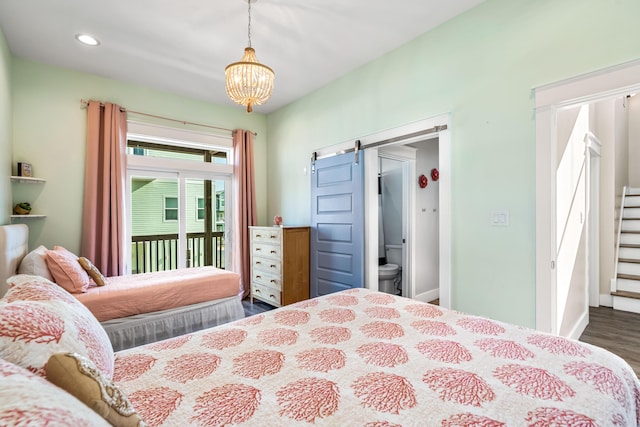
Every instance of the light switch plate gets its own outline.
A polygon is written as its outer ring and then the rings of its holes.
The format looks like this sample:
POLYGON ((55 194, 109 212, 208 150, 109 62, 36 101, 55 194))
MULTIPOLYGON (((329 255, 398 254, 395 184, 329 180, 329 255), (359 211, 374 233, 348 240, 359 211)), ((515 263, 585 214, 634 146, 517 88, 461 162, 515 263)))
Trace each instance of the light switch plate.
POLYGON ((505 210, 501 211, 496 211, 492 212, 491 217, 491 225, 496 226, 509 226, 509 212, 505 210))

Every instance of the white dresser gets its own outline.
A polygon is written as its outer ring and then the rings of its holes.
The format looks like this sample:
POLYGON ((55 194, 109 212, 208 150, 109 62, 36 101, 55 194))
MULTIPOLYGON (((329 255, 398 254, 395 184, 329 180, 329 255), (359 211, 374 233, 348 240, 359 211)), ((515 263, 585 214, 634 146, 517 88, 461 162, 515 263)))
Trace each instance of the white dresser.
POLYGON ((251 236, 251 302, 254 298, 278 307, 309 299, 309 245, 310 227, 268 227, 250 226, 251 236))

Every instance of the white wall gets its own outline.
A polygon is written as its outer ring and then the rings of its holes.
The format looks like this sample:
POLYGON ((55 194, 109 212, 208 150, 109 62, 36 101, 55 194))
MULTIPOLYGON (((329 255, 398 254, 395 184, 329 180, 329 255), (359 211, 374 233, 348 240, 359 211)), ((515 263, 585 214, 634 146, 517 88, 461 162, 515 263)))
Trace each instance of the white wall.
POLYGON ((438 298, 439 280, 439 237, 438 233, 439 213, 438 199, 439 195, 439 183, 432 181, 430 171, 434 168, 438 168, 439 148, 437 139, 427 140, 413 145, 418 148, 416 162, 416 169, 418 177, 422 174, 426 175, 429 181, 427 187, 422 189, 417 186, 415 213, 416 222, 415 238, 417 239, 414 259, 415 263, 416 280, 415 289, 416 296, 428 292, 435 293, 427 299, 438 298))
POLYGON ((610 281, 614 274, 616 221, 615 220, 615 154, 615 119, 614 115, 615 109, 615 100, 607 100, 593 104, 594 119, 592 131, 602 144, 600 163, 600 209, 599 213, 600 219, 600 294, 610 294, 610 281))

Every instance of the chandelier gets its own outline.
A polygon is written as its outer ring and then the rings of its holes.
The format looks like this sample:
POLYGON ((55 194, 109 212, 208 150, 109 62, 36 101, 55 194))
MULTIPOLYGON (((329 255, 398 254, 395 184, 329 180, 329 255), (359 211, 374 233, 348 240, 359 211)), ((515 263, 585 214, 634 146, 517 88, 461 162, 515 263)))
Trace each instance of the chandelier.
POLYGON ((255 55, 255 51, 251 46, 251 2, 256 0, 248 0, 248 46, 244 50, 244 54, 241 61, 230 64, 225 68, 226 91, 229 98, 233 101, 239 104, 247 107, 247 112, 252 112, 254 105, 263 105, 270 97, 272 92, 274 79, 275 74, 271 68, 265 65, 259 63, 255 55))

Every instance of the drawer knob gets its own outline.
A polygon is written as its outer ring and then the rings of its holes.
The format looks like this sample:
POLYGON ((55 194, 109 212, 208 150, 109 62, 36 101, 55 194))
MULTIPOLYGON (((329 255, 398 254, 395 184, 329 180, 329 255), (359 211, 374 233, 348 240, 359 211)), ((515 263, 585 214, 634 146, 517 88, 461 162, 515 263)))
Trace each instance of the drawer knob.
POLYGON ((262 277, 259 275, 254 276, 258 279, 262 277))
POLYGON ((254 250, 258 251, 261 251, 261 248, 257 248, 254 250))
POLYGON ((256 234, 256 238, 257 236, 258 238, 263 236, 260 234, 256 234))
POLYGON ((274 298, 276 298, 275 295, 271 294, 270 293, 270 298, 276 299, 274 298))
POLYGON ((259 261, 254 262, 258 265, 259 265, 262 263, 259 261))
POLYGON ((271 279, 270 282, 275 284, 276 282, 276 280, 275 279, 271 279))
POLYGON ((274 250, 271 250, 270 253, 273 254, 278 253, 274 250))
POLYGON ((254 292, 259 294, 260 293, 261 293, 260 289, 255 289, 254 292))
POLYGON ((277 265, 272 265, 274 264, 270 265, 270 268, 275 268, 276 266, 277 265))

